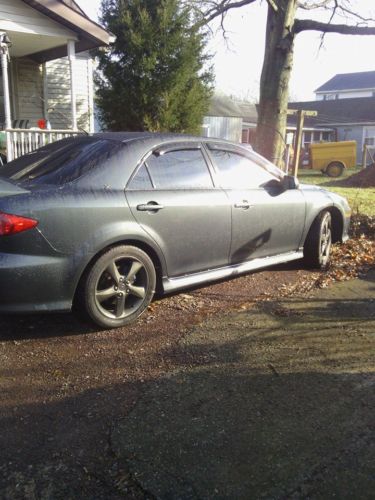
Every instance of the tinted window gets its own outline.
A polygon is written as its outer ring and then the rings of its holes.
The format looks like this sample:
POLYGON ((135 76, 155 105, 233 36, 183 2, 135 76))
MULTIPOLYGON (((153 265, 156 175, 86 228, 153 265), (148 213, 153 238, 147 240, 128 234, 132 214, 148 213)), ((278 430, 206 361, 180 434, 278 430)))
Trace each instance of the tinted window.
POLYGON ((180 150, 163 153, 162 155, 152 155, 147 159, 146 163, 154 185, 156 189, 195 188, 199 189, 204 188, 211 188, 213 184, 207 165, 200 150, 180 150))
POLYGON ((226 188, 243 189, 259 187, 276 178, 263 168, 248 158, 236 153, 217 149, 212 149, 210 152, 213 157, 219 172, 221 185, 226 188))
POLYGON ((43 147, 33 152, 23 156, 9 163, 2 176, 21 183, 46 184, 61 185, 76 179, 98 165, 102 165, 112 156, 125 146, 120 142, 90 137, 81 137, 83 138, 69 139, 59 141, 43 147))

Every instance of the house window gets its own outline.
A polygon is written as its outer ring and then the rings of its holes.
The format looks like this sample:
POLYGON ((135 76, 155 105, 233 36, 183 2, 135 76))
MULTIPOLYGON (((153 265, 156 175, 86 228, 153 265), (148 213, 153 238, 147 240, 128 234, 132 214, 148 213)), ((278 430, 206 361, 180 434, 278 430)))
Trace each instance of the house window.
POLYGON ((375 144, 375 137, 368 137, 366 138, 365 139, 365 144, 369 146, 374 146, 375 144))
POLYGON ((319 131, 314 131, 313 134, 313 141, 311 142, 319 142, 321 139, 321 132, 319 131))
POLYGON ((303 142, 304 148, 307 148, 311 142, 312 134, 312 132, 310 131, 306 131, 305 133, 304 131, 304 135, 303 142))

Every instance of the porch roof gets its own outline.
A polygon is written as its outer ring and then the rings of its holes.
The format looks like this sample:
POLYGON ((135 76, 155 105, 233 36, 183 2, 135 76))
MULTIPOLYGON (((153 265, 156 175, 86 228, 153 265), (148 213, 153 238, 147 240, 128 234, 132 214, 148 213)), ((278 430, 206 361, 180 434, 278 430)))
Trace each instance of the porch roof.
POLYGON ((21 55, 26 55, 39 63, 59 58, 67 55, 67 39, 73 39, 76 43, 76 52, 80 52, 107 45, 112 41, 113 35, 107 31, 101 26, 90 19, 86 15, 77 5, 75 2, 64 0, 21 0, 21 4, 25 4, 35 10, 41 15, 46 16, 56 28, 56 32, 46 35, 21 31, 6 30, 11 38, 16 56, 17 47, 23 46, 27 47, 28 53, 21 55))

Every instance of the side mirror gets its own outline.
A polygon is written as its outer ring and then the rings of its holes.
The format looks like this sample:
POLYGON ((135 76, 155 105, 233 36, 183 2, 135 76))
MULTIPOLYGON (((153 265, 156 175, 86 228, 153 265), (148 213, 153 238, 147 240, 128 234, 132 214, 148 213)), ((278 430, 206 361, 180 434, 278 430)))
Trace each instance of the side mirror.
POLYGON ((298 189, 300 184, 298 179, 292 175, 286 175, 282 178, 281 183, 282 185, 285 190, 298 189))

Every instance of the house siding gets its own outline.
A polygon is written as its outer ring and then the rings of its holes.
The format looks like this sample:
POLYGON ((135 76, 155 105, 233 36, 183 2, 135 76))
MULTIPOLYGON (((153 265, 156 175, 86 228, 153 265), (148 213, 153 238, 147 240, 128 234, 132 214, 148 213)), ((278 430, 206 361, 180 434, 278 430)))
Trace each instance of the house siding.
POLYGON ((356 98, 369 97, 373 97, 375 89, 373 90, 367 90, 349 91, 345 91, 329 92, 322 94, 316 94, 316 100, 322 101, 320 100, 341 99, 356 98))
POLYGON ((355 140, 357 143, 357 164, 362 163, 363 135, 363 126, 357 126, 347 126, 337 127, 337 140, 340 141, 355 140))
POLYGON ((242 134, 242 127, 243 119, 239 117, 225 117, 205 116, 203 120, 204 128, 208 137, 213 137, 225 139, 230 140, 236 142, 241 142, 242 134))
POLYGON ((12 31, 31 34, 68 37, 76 39, 76 35, 70 30, 65 28, 34 9, 27 5, 21 0, 1 0, 0 11, 0 30, 8 31, 12 31))
MULTIPOLYGON (((62 129, 71 127, 71 114, 70 73, 69 62, 67 58, 64 58, 46 63, 46 79, 45 88, 47 104, 48 116, 53 128, 60 128, 62 129)), ((87 131, 92 131, 92 87, 92 67, 90 55, 80 55, 76 57, 74 70, 75 74, 75 82, 77 109, 77 116, 78 126, 87 131)))
POLYGON ((41 66, 29 59, 25 58, 21 58, 12 61, 12 82, 13 120, 29 120, 31 126, 35 126, 38 119, 43 118, 44 114, 43 95, 43 78, 41 66))

